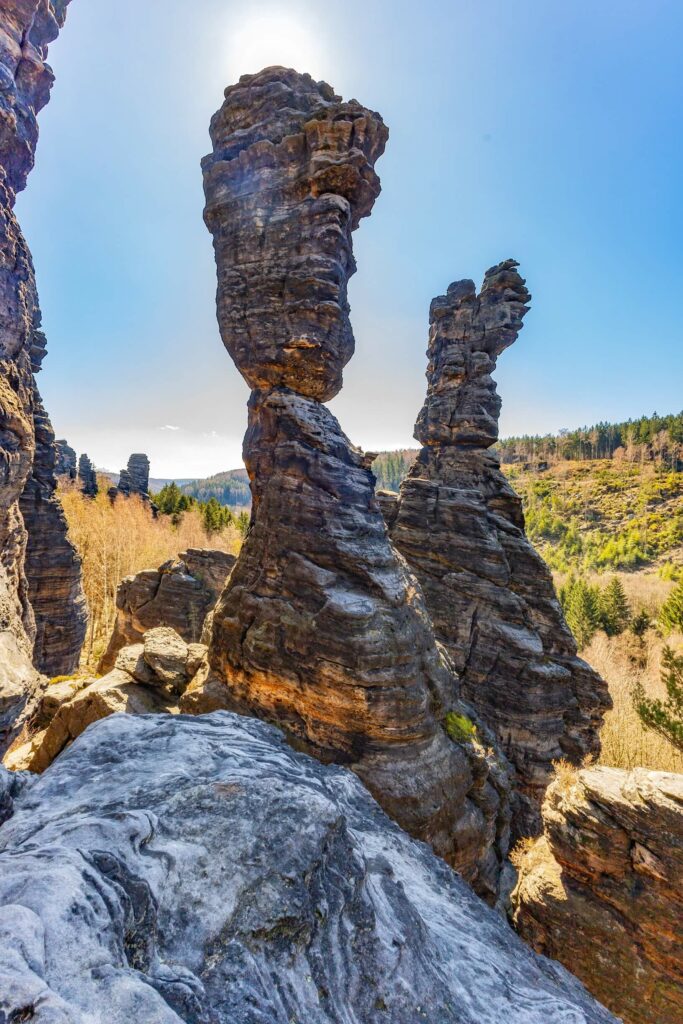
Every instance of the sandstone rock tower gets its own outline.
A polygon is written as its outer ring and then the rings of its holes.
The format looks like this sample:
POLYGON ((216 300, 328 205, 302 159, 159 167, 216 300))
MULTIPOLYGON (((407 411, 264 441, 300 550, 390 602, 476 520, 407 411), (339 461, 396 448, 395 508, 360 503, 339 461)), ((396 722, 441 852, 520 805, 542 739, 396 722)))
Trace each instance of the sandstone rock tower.
POLYGON ((20 507, 28 535, 25 564, 29 598, 35 617, 35 634, 33 661, 37 669, 50 677, 72 674, 77 668, 87 628, 88 614, 81 574, 81 560, 69 538, 66 519, 56 494, 56 450, 52 427, 37 393, 34 408, 34 422, 36 447, 32 472, 20 500, 20 507))
POLYGON ((149 480, 150 462, 146 454, 142 453, 131 454, 126 468, 121 471, 117 490, 126 496, 136 494, 146 499, 149 499, 149 480))
POLYGON ((328 85, 283 68, 269 68, 226 89, 224 104, 210 123, 213 152, 204 160, 205 220, 213 236, 218 275, 217 311, 223 341, 252 390, 244 454, 254 498, 250 531, 214 615, 210 654, 211 668, 226 681, 231 706, 276 722, 301 746, 322 759, 349 764, 396 820, 412 833, 427 840, 483 892, 492 893, 508 833, 503 773, 482 746, 445 729, 447 716, 460 710, 456 681, 438 649, 418 585, 390 544, 375 496, 369 458, 352 446, 324 404, 340 390, 343 369, 354 349, 346 286, 355 269, 351 233, 371 210, 381 187, 373 166, 384 148, 388 134, 380 116, 354 101, 343 102, 328 85))
POLYGON ((576 763, 599 750, 598 730, 609 700, 606 684, 577 654, 575 642, 564 620, 548 568, 525 537, 521 502, 500 471, 498 456, 490 450, 497 439, 500 402, 492 376, 498 355, 516 340, 531 298, 513 260, 507 260, 487 271, 479 295, 472 280, 457 281, 431 303, 427 398, 416 423, 415 436, 424 445, 402 487, 396 508, 384 507, 392 538, 420 581, 438 639, 446 646, 461 677, 463 695, 476 706, 516 768, 520 805, 514 819, 518 834, 537 833, 540 827, 539 809, 556 759, 566 758, 576 763))
POLYGON ((81 454, 78 464, 78 476, 81 486, 81 490, 84 495, 91 497, 95 497, 98 492, 97 474, 94 465, 86 454, 81 454))
POLYGON ((76 480, 77 474, 77 458, 75 450, 69 445, 65 439, 57 439, 55 442, 55 475, 65 477, 72 481, 76 480))
MULTIPOLYGON (((36 114, 48 102, 53 75, 46 61, 48 43, 56 37, 65 17, 68 0, 10 0, 3 4, 0 31, 0 266, 0 664, 0 752, 15 738, 42 684, 31 667, 36 625, 29 597, 38 593, 49 569, 39 553, 42 546, 52 543, 46 536, 36 536, 27 576, 25 565, 27 534, 19 503, 23 490, 27 489, 22 506, 27 515, 29 531, 47 531, 61 553, 60 586, 74 595, 79 595, 79 569, 75 554, 71 551, 53 494, 53 480, 45 477, 49 453, 39 453, 42 466, 33 474, 37 432, 39 446, 54 444, 34 378, 46 348, 31 257, 14 213, 16 195, 23 190, 33 164, 38 134, 36 114), (40 506, 43 514, 31 517, 30 512, 40 506)), ((43 603, 37 610, 39 620, 46 608, 43 603)))

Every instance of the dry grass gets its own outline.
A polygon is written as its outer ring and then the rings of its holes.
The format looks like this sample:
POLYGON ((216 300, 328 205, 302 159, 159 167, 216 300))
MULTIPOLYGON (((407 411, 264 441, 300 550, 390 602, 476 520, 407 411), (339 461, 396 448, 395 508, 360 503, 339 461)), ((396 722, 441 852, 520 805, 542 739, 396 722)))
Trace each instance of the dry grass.
MULTIPOLYGON (((607 682, 614 704, 613 710, 607 713, 601 734, 602 748, 600 764, 627 769, 638 767, 664 771, 683 772, 683 756, 667 740, 651 730, 645 729, 633 707, 632 692, 636 682, 641 681, 647 694, 656 697, 666 696, 660 676, 661 658, 664 642, 654 630, 649 630, 641 641, 628 632, 618 637, 608 638, 602 633, 596 634, 591 645, 580 653, 607 682)), ((675 649, 683 649, 683 637, 674 635, 667 637, 667 643, 675 649)))
POLYGON ((126 499, 120 496, 113 504, 105 493, 109 481, 105 481, 96 499, 85 498, 75 486, 60 489, 60 497, 68 523, 70 536, 83 560, 83 581, 90 614, 88 631, 82 657, 82 668, 93 670, 107 643, 113 627, 116 613, 116 592, 121 579, 144 569, 154 568, 190 547, 213 548, 238 554, 242 537, 233 525, 216 534, 208 535, 203 526, 199 512, 193 509, 184 514, 178 527, 172 524, 170 517, 162 516, 154 520, 148 507, 136 495, 126 499))

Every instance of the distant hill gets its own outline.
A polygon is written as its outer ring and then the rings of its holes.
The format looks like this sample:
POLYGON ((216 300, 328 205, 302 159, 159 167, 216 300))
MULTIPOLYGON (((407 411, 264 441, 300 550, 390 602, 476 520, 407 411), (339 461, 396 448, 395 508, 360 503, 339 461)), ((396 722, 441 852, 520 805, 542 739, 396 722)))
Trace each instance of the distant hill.
POLYGON ((248 506, 252 503, 247 473, 244 468, 240 468, 218 473, 207 478, 184 482, 176 481, 181 487, 182 492, 202 502, 206 502, 215 497, 221 505, 238 506, 248 506))

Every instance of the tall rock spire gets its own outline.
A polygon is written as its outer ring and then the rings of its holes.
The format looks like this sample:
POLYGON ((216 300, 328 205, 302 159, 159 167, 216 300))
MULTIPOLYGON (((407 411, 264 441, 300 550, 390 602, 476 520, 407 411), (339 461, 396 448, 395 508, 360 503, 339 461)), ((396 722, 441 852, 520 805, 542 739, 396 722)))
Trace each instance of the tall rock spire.
POLYGON ((15 740, 42 684, 31 668, 37 626, 39 641, 34 660, 38 668, 57 665, 60 671, 69 671, 77 655, 84 626, 80 563, 67 535, 65 521, 54 493, 54 452, 44 449, 55 442, 34 380, 46 348, 31 255, 14 213, 17 193, 24 189, 34 162, 38 135, 37 114, 48 101, 54 76, 47 62, 47 49, 64 23, 68 0, 7 0, 2 5, 0 34, 0 665, 0 754, 15 740), (45 663, 40 638, 54 623, 56 629, 71 616, 71 620, 45 663))
POLYGON ((496 453, 490 449, 498 437, 499 398, 491 375, 499 354, 516 340, 531 298, 513 260, 507 260, 487 271, 479 294, 471 280, 457 281, 431 303, 426 401, 418 417, 414 436, 424 445, 403 484, 396 507, 387 514, 392 539, 420 581, 438 639, 446 646, 461 677, 462 692, 496 733, 503 750, 515 766, 518 807, 514 819, 515 831, 523 836, 540 830, 539 808, 552 772, 552 760, 565 758, 575 763, 599 751, 599 730, 604 712, 610 705, 606 684, 577 654, 576 645, 562 615, 549 570, 525 536, 521 502, 503 476, 496 453))
POLYGON ((505 776, 485 744, 455 731, 455 721, 471 725, 458 700, 457 681, 437 646, 419 587, 389 542, 375 495, 369 457, 352 446, 323 402, 338 393, 353 347, 346 284, 355 270, 351 231, 369 214, 380 187, 374 167, 388 136, 381 117, 354 101, 345 102, 327 85, 282 68, 269 68, 226 89, 225 102, 210 124, 214 151, 203 162, 207 225, 213 234, 218 274, 218 318, 224 343, 252 389, 244 453, 253 495, 252 526, 215 612, 209 655, 212 670, 226 682, 229 705, 280 724, 294 741, 322 759, 348 764, 366 783, 379 801, 407 830, 427 840, 483 892, 492 896, 507 843, 505 776))

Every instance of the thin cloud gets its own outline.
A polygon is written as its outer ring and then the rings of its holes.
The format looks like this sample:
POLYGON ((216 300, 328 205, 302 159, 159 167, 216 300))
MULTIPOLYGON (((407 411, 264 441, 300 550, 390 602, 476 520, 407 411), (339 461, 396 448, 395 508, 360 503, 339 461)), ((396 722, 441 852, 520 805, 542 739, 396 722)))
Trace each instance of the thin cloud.
POLYGON ((179 426, 169 425, 168 424, 163 426, 159 429, 164 430, 177 431, 181 429, 179 426))

